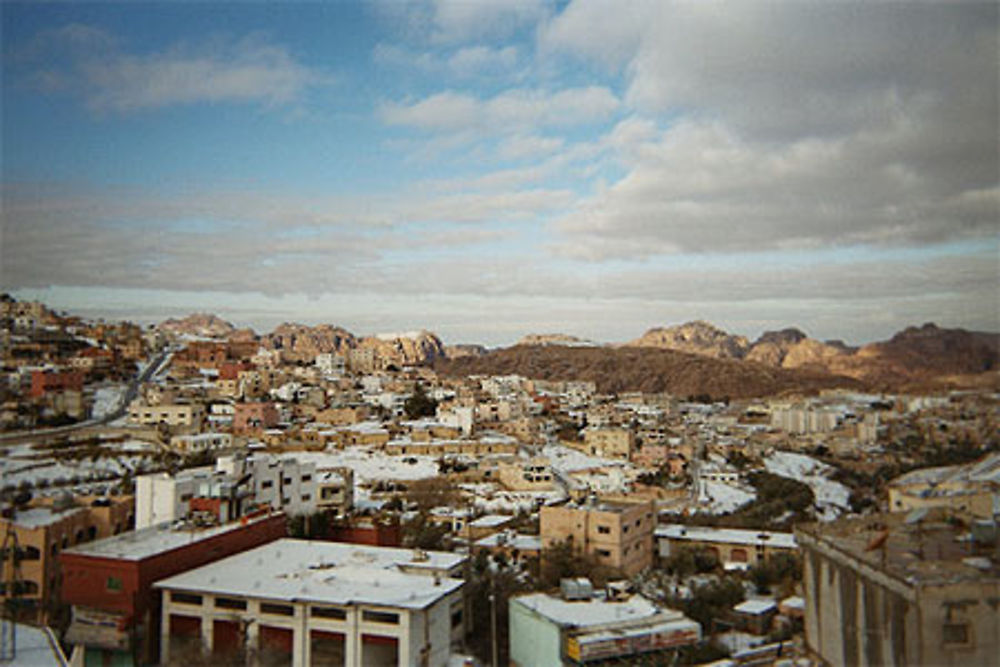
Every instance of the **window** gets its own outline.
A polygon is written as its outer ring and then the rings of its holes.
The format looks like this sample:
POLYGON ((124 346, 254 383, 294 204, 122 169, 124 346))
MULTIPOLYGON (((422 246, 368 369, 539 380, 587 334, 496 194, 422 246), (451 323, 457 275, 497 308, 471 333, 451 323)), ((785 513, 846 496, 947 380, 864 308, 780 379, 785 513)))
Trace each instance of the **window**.
POLYGON ((247 606, 246 600, 221 597, 215 597, 215 607, 220 608, 239 610, 245 610, 247 606))
POLYGON ((968 623, 944 623, 942 635, 944 644, 968 644, 969 640, 968 623))
POLYGON ((290 605, 271 603, 260 603, 260 609, 261 613, 276 615, 291 616, 294 614, 294 608, 290 605))
POLYGON ((180 592, 171 592, 171 601, 178 603, 196 605, 202 605, 202 596, 196 594, 180 592))
POLYGON ((307 475, 302 475, 301 480, 302 483, 305 483, 311 481, 312 477, 310 474, 305 474, 307 475))
POLYGON ((451 617, 451 623, 453 629, 461 625, 462 621, 462 610, 460 609, 456 611, 453 611, 451 617))
POLYGON ((362 619, 367 622, 394 624, 399 624, 399 615, 396 613, 366 610, 362 612, 362 619))
POLYGON ((290 477, 285 477, 283 481, 285 485, 286 484, 292 484, 292 478, 290 477))
POLYGON ((179 497, 181 502, 186 502, 190 501, 194 494, 190 493, 185 493, 187 494, 183 494, 179 497))
POLYGON ((612 531, 610 531, 610 527, 606 526, 600 525, 598 527, 598 533, 603 534, 608 534, 612 531))
POLYGON ((314 607, 311 608, 311 614, 313 617, 324 618, 339 620, 346 620, 346 610, 336 607, 314 607))
POLYGON ((272 488, 273 484, 273 481, 270 480, 262 482, 261 487, 263 489, 267 489, 272 488))
POLYGON ((301 498, 303 502, 307 502, 311 500, 311 494, 303 494, 301 498))
POLYGON ((609 550, 603 549, 598 549, 597 548, 596 553, 599 557, 602 557, 607 558, 611 556, 611 552, 609 550))
POLYGON ((106 580, 106 589, 109 591, 121 591, 123 588, 123 583, 121 577, 109 576, 106 580))

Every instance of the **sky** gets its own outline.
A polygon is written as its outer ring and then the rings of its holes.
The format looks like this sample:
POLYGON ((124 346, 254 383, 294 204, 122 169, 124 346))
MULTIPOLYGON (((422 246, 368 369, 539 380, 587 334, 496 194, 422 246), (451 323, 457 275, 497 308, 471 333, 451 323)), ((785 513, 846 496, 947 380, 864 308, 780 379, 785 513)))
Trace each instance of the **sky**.
POLYGON ((449 343, 511 344, 526 333, 562 332, 604 342, 634 339, 650 328, 700 319, 749 337, 793 325, 816 338, 865 343, 926 322, 985 331, 1000 331, 1000 174, 998 6, 995 2, 729 2, 472 0, 467 2, 374 0, 367 2, 2 3, 0 290, 80 315, 149 322, 206 310, 265 332, 283 321, 339 324, 358 334, 427 328, 449 343))

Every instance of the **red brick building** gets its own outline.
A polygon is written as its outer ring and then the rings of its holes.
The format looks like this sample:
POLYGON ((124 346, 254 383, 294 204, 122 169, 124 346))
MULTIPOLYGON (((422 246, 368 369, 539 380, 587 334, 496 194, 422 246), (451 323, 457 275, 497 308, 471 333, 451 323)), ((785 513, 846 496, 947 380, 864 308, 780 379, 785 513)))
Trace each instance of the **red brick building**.
POLYGON ((243 522, 206 528, 180 527, 161 525, 127 533, 66 550, 60 556, 63 577, 62 600, 73 608, 73 619, 66 636, 66 642, 74 645, 74 653, 83 652, 81 664, 156 664, 159 655, 158 632, 160 625, 160 595, 152 586, 157 581, 270 542, 286 535, 286 518, 284 514, 271 514, 249 518, 243 522))
POLYGON ((280 418, 277 408, 270 402, 256 402, 254 403, 237 403, 234 407, 233 432, 244 432, 255 429, 266 429, 276 427, 280 418))
POLYGON ((75 391, 82 391, 84 379, 84 373, 78 372, 32 371, 30 397, 39 398, 50 392, 75 391))

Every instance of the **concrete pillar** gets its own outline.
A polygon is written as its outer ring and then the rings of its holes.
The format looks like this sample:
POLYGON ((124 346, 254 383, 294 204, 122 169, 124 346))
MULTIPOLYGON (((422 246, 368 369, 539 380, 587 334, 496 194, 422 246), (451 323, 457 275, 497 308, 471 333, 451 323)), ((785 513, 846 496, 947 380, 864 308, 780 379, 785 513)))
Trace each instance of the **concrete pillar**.
POLYGON ((164 604, 162 610, 162 614, 160 632, 160 657, 163 664, 169 663, 170 657, 170 615, 171 609, 168 604, 164 604))
POLYGON ((311 650, 308 626, 308 604, 300 604, 294 606, 295 620, 293 627, 293 644, 292 667, 309 667, 311 663, 311 650))
POLYGON ((201 637, 203 649, 210 652, 214 647, 214 624, 211 616, 201 612, 199 616, 201 628, 201 637))
POLYGON ((345 665, 350 666, 361 665, 361 638, 359 630, 360 614, 360 609, 356 606, 347 607, 345 639, 344 645, 345 653, 345 665))

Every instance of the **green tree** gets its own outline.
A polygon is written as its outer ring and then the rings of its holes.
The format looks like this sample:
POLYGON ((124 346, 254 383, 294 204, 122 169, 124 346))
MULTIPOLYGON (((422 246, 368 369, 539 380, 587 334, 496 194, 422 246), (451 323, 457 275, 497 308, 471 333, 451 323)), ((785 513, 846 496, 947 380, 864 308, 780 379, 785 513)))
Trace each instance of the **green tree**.
POLYGON ((412 394, 404 403, 404 412, 409 420, 433 416, 436 414, 437 402, 428 396, 425 390, 421 384, 417 383, 412 394))

